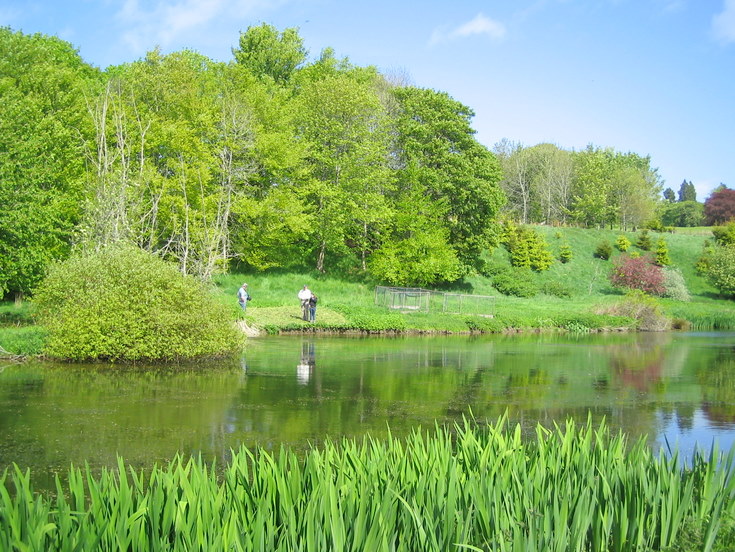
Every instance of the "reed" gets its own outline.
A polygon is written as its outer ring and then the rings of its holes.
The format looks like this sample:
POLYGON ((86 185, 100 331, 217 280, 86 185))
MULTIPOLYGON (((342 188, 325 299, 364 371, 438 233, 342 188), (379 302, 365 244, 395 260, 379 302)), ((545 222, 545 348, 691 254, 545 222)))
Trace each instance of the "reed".
POLYGON ((631 444, 623 434, 611 435, 607 427, 569 421, 550 430, 538 425, 534 440, 523 437, 520 426, 509 427, 504 416, 494 424, 482 427, 470 422, 429 432, 416 431, 408 438, 343 440, 312 449, 302 459, 285 447, 275 454, 242 448, 233 453, 232 460, 221 472, 198 458, 176 458, 166 466, 153 468, 148 475, 131 470, 120 459, 118 468, 93 476, 88 468, 71 468, 66 488, 57 482, 57 493, 51 498, 34 493, 30 474, 17 469, 5 472, 0 480, 0 550, 78 550, 177 551, 208 550, 269 551, 273 550, 538 551, 634 551, 671 549, 684 526, 689 540, 696 534, 694 549, 706 551, 735 544, 718 542, 720 524, 734 515, 733 452, 723 456, 716 447, 707 453, 697 451, 686 464, 675 453, 654 455, 642 439, 631 444))

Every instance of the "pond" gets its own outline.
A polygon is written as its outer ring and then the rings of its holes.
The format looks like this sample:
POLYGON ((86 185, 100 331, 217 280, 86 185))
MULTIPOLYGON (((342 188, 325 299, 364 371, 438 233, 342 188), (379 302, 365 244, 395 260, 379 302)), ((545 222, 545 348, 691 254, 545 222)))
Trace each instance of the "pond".
POLYGON ((177 454, 201 454, 204 459, 225 463, 234 447, 258 445, 273 451, 285 444, 301 450, 330 438, 395 435, 400 437, 418 427, 430 430, 437 424, 453 423, 465 417, 494 421, 505 412, 530 435, 538 421, 549 427, 570 417, 585 422, 590 415, 595 425, 604 418, 614 430, 622 429, 632 437, 645 436, 653 448, 676 444, 688 456, 697 444, 708 449, 715 439, 723 449, 731 448, 735 434, 735 333, 617 333, 584 335, 554 335, 390 337, 334 337, 288 336, 251 339, 242 358, 203 364, 169 367, 154 366, 80 365, 45 363, 0 364, 0 471, 13 464, 30 468, 38 488, 51 487, 54 473, 65 474, 70 464, 114 467, 118 454, 133 466, 142 468, 166 462, 177 454))

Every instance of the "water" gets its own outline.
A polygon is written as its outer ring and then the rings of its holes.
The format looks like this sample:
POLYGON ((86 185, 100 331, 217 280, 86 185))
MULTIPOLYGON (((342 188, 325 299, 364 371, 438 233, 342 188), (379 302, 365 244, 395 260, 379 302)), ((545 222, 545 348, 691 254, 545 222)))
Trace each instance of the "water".
POLYGON ((276 450, 282 443, 303 450, 328 438, 404 435, 419 426, 430 431, 436 425, 461 421, 464 415, 492 421, 507 410, 511 423, 520 423, 529 436, 538 422, 550 427, 571 417, 584 422, 590 415, 596 424, 604 418, 614 430, 621 429, 635 438, 643 435, 656 450, 670 442, 689 456, 697 445, 708 449, 714 441, 729 450, 735 437, 735 333, 643 333, 570 336, 547 335, 412 337, 270 337, 251 340, 242 358, 212 363, 172 367, 55 364, 49 363, 0 364, 0 470, 13 464, 31 468, 38 487, 50 487, 55 473, 65 473, 70 464, 115 467, 118 454, 135 467, 144 468, 167 462, 179 452, 225 463, 233 450, 242 444, 276 450))

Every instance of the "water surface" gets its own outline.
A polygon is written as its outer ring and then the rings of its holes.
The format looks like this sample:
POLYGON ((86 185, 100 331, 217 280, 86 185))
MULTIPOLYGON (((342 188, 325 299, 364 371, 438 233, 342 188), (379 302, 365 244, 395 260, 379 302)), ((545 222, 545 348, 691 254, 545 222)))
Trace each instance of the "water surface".
POLYGON ((272 337, 251 339, 242 358, 178 367, 56 364, 48 363, 0 364, 0 470, 14 463, 31 469, 40 487, 50 482, 53 474, 87 462, 94 468, 115 465, 118 454, 138 468, 166 462, 178 453, 199 455, 225 463, 233 447, 258 445, 275 451, 282 443, 301 450, 330 438, 395 435, 402 436, 417 427, 432 429, 435 424, 453 423, 467 416, 492 421, 505 412, 530 435, 538 421, 550 427, 570 417, 583 421, 590 415, 596 424, 604 418, 613 429, 622 429, 634 438, 645 435, 652 448, 676 443, 687 455, 698 445, 708 449, 715 439, 723 449, 731 447, 735 436, 735 333, 643 333, 639 334, 406 337, 272 337))

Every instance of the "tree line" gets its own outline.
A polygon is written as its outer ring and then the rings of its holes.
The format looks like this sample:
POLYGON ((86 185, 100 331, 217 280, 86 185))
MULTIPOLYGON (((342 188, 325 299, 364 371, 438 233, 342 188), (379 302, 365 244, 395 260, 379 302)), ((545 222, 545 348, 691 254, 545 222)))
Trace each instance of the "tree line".
POLYGON ((297 31, 264 24, 242 31, 230 62, 215 61, 189 49, 165 55, 155 48, 142 59, 101 70, 86 63, 70 44, 57 38, 0 28, 0 98, 4 107, 0 122, 0 295, 33 293, 50 261, 66 258, 72 250, 95 251, 124 242, 176 262, 181 271, 205 279, 229 269, 306 268, 372 278, 392 284, 421 285, 454 280, 475 270, 483 252, 498 245, 502 215, 528 222, 637 226, 653 215, 662 183, 648 157, 593 147, 573 153, 545 143, 529 149, 506 141, 491 151, 476 140, 471 109, 441 91, 420 88, 370 67, 359 67, 327 48, 311 60, 297 31))

